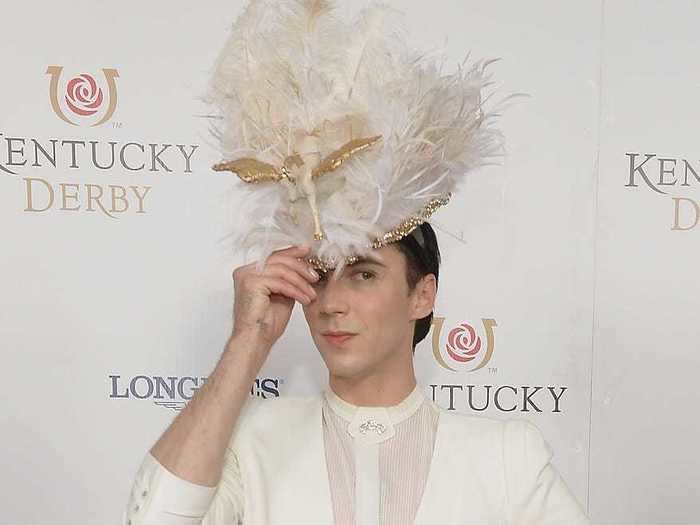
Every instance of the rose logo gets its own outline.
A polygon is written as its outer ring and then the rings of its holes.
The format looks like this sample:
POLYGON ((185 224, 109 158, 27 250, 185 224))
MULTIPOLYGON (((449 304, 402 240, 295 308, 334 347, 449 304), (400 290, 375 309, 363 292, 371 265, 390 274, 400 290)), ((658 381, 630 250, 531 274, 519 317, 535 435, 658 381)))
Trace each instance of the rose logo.
POLYGON ((441 367, 454 372, 461 371, 473 372, 482 368, 488 364, 493 354, 495 347, 495 336, 494 329, 497 325, 495 319, 489 318, 482 318, 483 330, 482 336, 478 335, 476 329, 469 323, 463 322, 449 331, 445 345, 441 345, 441 335, 445 317, 434 316, 432 323, 432 345, 434 358, 441 367), (478 356, 480 361, 471 363, 468 368, 463 365, 474 361, 478 356))
POLYGON ((98 126, 110 120, 117 106, 117 89, 116 80, 119 76, 117 70, 112 68, 105 68, 101 70, 107 87, 107 96, 99 86, 94 76, 86 73, 81 74, 69 80, 65 87, 64 99, 67 109, 65 113, 61 106, 59 94, 64 91, 59 88, 60 78, 63 70, 63 66, 49 66, 45 72, 50 75, 49 98, 54 113, 65 122, 72 125, 83 125, 98 126), (101 115, 94 116, 100 111, 101 115))
POLYGON ((474 328, 466 322, 450 330, 446 347, 447 354, 457 362, 464 363, 473 360, 481 348, 481 339, 476 333, 474 328))
POLYGON ((94 77, 85 73, 73 78, 68 82, 66 92, 65 98, 68 108, 74 113, 80 116, 89 116, 95 114, 103 102, 103 94, 102 89, 98 87, 94 77))

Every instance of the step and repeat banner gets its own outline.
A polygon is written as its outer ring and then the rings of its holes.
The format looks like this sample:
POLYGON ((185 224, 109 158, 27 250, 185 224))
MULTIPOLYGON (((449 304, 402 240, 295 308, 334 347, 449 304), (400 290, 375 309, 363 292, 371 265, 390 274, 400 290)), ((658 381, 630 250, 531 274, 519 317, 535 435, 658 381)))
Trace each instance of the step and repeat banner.
MULTIPOLYGON (((694 445, 700 438, 696 419, 700 294, 696 269, 700 248, 700 160, 695 151, 695 123, 700 121, 698 43, 694 27, 700 8, 693 2, 487 2, 440 0, 428 3, 389 1, 404 12, 413 45, 443 50, 456 63, 471 51, 473 58, 501 58, 493 66, 495 100, 514 92, 528 94, 510 105, 499 120, 508 148, 502 163, 473 173, 456 199, 433 219, 444 258, 433 330, 416 349, 416 375, 426 394, 445 409, 497 418, 526 418, 538 424, 554 451, 554 464, 596 524, 693 524, 700 465, 694 445)), ((241 181, 210 169, 219 159, 210 131, 211 113, 201 100, 214 60, 244 2, 219 0, 198 5, 180 0, 16 4, 3 7, 2 80, 0 87, 0 341, 4 370, 0 420, 4 459, 0 481, 7 524, 118 524, 140 459, 210 374, 232 329, 232 270, 246 261, 232 239, 242 205, 241 181)), ((317 395, 327 382, 326 371, 299 309, 251 388, 252 397, 317 395)), ((352 17, 361 5, 340 1, 339 12, 352 17)))
POLYGON ((700 425, 696 416, 700 398, 697 387, 700 370, 700 279, 697 272, 700 259, 700 158, 698 154, 697 127, 700 117, 698 90, 700 83, 700 42, 694 21, 700 16, 700 4, 687 1, 660 2, 619 0, 605 3, 604 30, 602 34, 599 169, 596 205, 594 335, 589 505, 601 523, 661 524, 666 523, 692 524, 699 520, 700 456, 696 450, 700 437, 700 425))

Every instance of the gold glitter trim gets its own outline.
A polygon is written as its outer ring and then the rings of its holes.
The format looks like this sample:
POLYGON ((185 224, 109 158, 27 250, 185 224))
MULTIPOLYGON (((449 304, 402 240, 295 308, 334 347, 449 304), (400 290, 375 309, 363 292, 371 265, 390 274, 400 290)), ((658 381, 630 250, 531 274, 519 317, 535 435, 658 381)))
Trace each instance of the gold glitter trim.
MULTIPOLYGON (((327 259, 325 260, 320 258, 316 256, 306 258, 306 261, 312 265, 315 268, 323 272, 327 272, 334 269, 337 264, 334 260, 327 259)), ((359 258, 355 256, 345 257, 345 264, 350 265, 355 263, 359 258)))
MULTIPOLYGON (((403 221, 397 226, 381 236, 377 238, 371 243, 370 248, 377 249, 398 241, 409 234, 422 223, 427 221, 437 209, 449 203, 452 194, 447 194, 445 197, 432 199, 415 215, 408 218, 403 221)), ((322 259, 316 256, 312 256, 305 259, 313 266, 320 271, 326 272, 335 268, 338 262, 330 259, 322 259)), ((359 260, 357 256, 345 257, 345 264, 349 265, 353 264, 359 260)))
POLYGON ((372 244, 372 248, 376 249, 399 240, 409 234, 422 223, 428 220, 437 209, 442 206, 448 204, 452 194, 448 194, 446 197, 431 199, 417 214, 402 221, 399 225, 375 240, 372 244))

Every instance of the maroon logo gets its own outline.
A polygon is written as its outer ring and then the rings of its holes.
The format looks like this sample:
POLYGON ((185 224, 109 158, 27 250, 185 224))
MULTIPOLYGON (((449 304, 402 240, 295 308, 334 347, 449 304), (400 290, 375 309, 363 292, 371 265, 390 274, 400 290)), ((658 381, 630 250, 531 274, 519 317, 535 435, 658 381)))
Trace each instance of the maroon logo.
POLYGON ((495 319, 487 318, 482 318, 483 329, 479 335, 474 326, 467 322, 463 322, 449 331, 444 345, 441 336, 445 317, 434 316, 432 323, 432 347, 435 360, 444 368, 455 372, 460 371, 472 372, 480 369, 488 364, 493 354, 495 346, 495 338, 494 329, 497 325, 495 319))
POLYGON ((473 360, 479 352, 482 346, 481 339, 476 333, 475 329, 471 325, 466 323, 462 323, 450 331, 447 339, 446 350, 449 356, 454 360, 460 363, 466 363, 473 360))
POLYGON ((93 76, 84 73, 69 80, 66 90, 65 100, 69 109, 78 116, 89 116, 95 114, 102 104, 104 99, 102 89, 98 87, 96 82, 93 76))
POLYGON ((63 89, 61 79, 64 67, 52 65, 47 68, 46 73, 50 76, 49 97, 52 109, 56 115, 68 124, 98 126, 110 120, 117 106, 117 90, 116 79, 119 75, 116 69, 108 68, 102 68, 104 80, 99 83, 94 75, 83 73, 70 79, 63 89), (104 91, 100 83, 107 86, 104 91))

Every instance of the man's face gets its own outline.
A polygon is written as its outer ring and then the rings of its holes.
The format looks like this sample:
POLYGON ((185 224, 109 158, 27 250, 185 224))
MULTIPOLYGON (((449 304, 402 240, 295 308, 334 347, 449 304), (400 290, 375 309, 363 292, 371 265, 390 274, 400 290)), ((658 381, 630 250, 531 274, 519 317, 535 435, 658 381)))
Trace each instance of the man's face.
POLYGON ((318 297, 303 309, 313 339, 331 375, 346 378, 358 378, 375 374, 389 373, 398 361, 412 359, 413 321, 430 313, 432 303, 426 313, 424 308, 415 296, 420 286, 410 292, 406 280, 406 263, 404 255, 391 245, 374 251, 381 261, 363 260, 345 267, 338 278, 329 271, 315 286, 318 297))

